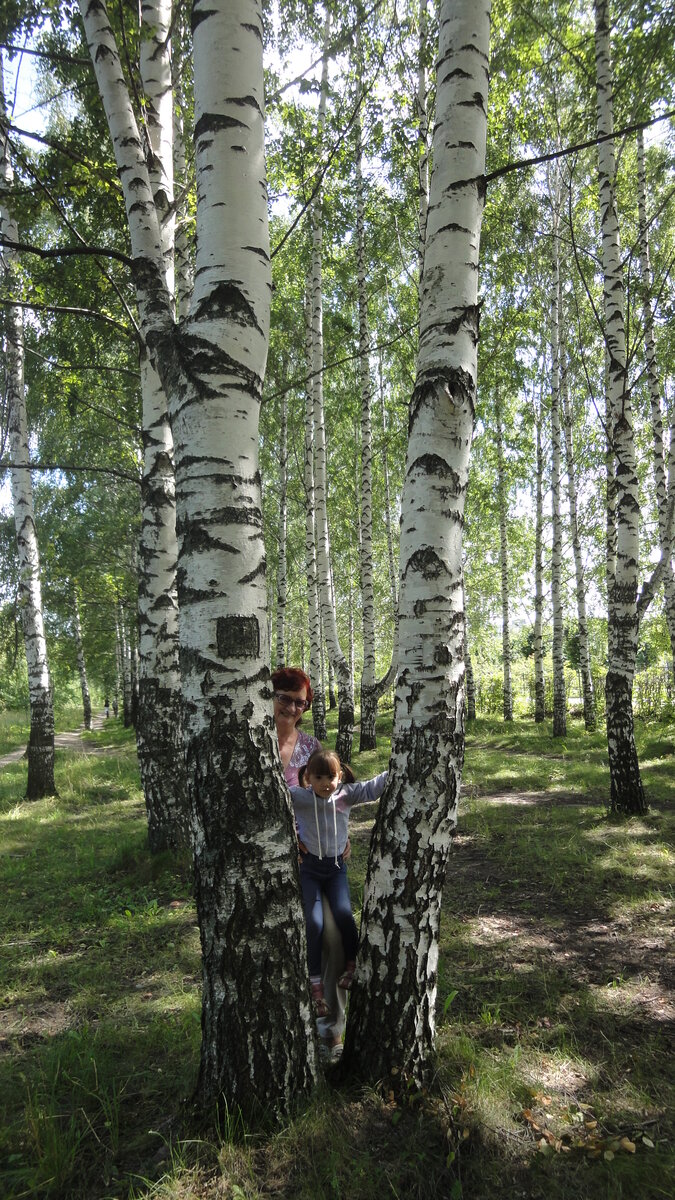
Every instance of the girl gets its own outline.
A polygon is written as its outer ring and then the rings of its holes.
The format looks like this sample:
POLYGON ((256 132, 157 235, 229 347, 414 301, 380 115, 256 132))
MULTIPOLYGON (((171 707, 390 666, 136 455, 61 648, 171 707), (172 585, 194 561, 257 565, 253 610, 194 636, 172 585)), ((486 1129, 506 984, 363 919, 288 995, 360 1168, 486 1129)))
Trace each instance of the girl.
POLYGON ((290 788, 300 847, 300 876, 307 932, 309 973, 312 999, 317 1017, 325 1015, 327 1008, 321 976, 321 956, 323 929, 322 895, 325 895, 343 941, 346 963, 345 970, 338 982, 339 988, 350 989, 353 980, 358 940, 358 931, 352 914, 346 869, 342 856, 347 842, 349 811, 354 804, 372 802, 383 793, 387 777, 386 771, 368 782, 355 782, 351 768, 343 765, 333 751, 315 750, 299 773, 299 786, 290 788))

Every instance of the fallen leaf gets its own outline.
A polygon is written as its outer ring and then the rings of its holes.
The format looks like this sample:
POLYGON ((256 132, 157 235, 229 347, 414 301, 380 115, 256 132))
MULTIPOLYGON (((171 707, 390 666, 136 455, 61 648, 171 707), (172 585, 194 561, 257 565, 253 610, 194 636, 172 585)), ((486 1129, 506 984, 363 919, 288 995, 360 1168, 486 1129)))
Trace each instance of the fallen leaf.
POLYGON ((654 1144, 652 1140, 648 1137, 646 1135, 642 1135, 642 1143, 649 1148, 654 1148, 654 1144))
POLYGON ((610 1150, 605 1150, 603 1156, 605 1160, 609 1161, 613 1160, 614 1156, 614 1152, 610 1150))
POLYGON ((634 1154, 636 1150, 636 1144, 626 1137, 620 1139, 619 1145, 621 1149, 628 1153, 634 1154))

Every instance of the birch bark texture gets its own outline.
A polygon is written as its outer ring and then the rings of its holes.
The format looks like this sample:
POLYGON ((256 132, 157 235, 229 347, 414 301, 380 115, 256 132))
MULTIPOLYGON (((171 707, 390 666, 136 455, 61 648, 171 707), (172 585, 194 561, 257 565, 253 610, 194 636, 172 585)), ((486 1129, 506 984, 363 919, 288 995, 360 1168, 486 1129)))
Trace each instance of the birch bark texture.
POLYGON ((631 394, 627 373, 623 278, 615 197, 615 158, 613 132, 613 90, 610 63, 609 0, 595 0, 595 47, 598 137, 598 170, 602 252, 604 331, 608 364, 607 383, 608 430, 615 464, 614 480, 616 507, 616 554, 614 570, 608 574, 608 668, 605 687, 611 808, 615 811, 641 814, 647 807, 640 773, 634 734, 632 691, 638 636, 639 499, 635 457, 631 394))
POLYGON ((437 74, 437 102, 421 305, 421 321, 416 380, 410 407, 409 437, 402 504, 399 663, 389 780, 379 808, 372 839, 364 898, 359 960, 351 999, 343 1070, 390 1081, 397 1087, 424 1079, 434 1038, 440 906, 452 831, 455 824, 464 748, 464 702, 462 528, 476 395, 478 249, 484 196, 490 6, 463 0, 441 0, 437 74))
POLYGON ((80 681, 83 709, 83 723, 85 729, 92 730, 92 707, 86 667, 78 593, 76 584, 73 580, 71 587, 71 598, 73 613, 73 632, 75 641, 78 670, 80 681))
MULTIPOLYGON (((138 754, 147 815, 149 847, 153 853, 188 842, 187 790, 182 742, 177 588, 176 583, 177 559, 176 510, 173 444, 166 393, 146 346, 141 349, 143 465, 141 484, 141 529, 139 543, 139 580, 138 603, 139 700, 136 727, 138 754)), ((141 7, 140 71, 143 88, 147 161, 153 200, 159 223, 164 280, 169 297, 173 295, 175 215, 173 173, 174 130, 171 55, 171 3, 167 0, 143 0, 141 7)))
MULTIPOLYGON (((637 131, 638 204, 642 305, 644 333, 644 351, 647 370, 651 417, 653 466, 661 554, 665 561, 663 580, 665 601, 665 612, 671 648, 673 678, 675 682, 675 575, 673 571, 673 545, 669 530, 669 504, 674 494, 666 466, 661 393, 654 335, 654 321, 651 305, 652 284, 647 213, 645 156, 643 130, 637 131)), ((671 430, 670 447, 671 464, 675 450, 671 430)))
MULTIPOLYGON (((54 719, 51 682, 43 618, 39 552, 29 462, 28 427, 25 396, 23 320, 20 307, 10 306, 7 311, 5 326, 5 395, 7 434, 11 461, 10 480, 16 538, 19 573, 19 603, 28 673, 30 726, 26 799, 32 800, 55 794, 54 767, 54 719)), ((5 98, 2 58, 0 53, 0 233, 7 242, 19 243, 18 225, 11 209, 11 194, 14 178, 9 155, 8 120, 5 98)), ((17 287, 17 253, 6 246, 2 251, 0 264, 14 291, 17 287)))
POLYGON ((197 188, 197 249, 194 292, 189 316, 177 328, 165 276, 159 218, 137 128, 102 0, 82 0, 81 9, 125 194, 142 333, 170 401, 175 447, 179 557, 180 653, 186 757, 203 980, 202 1043, 197 1099, 209 1111, 221 1103, 252 1116, 263 1108, 284 1114, 315 1082, 316 1066, 292 814, 272 722, 258 443, 258 418, 268 344, 271 288, 263 133, 262 8, 260 0, 196 0, 192 15, 195 86, 195 153, 197 188))

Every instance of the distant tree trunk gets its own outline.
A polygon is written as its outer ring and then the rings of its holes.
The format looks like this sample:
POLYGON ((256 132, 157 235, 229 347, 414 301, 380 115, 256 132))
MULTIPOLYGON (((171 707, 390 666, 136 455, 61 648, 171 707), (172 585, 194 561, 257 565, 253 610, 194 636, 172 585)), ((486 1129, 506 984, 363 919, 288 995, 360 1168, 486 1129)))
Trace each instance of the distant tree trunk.
POLYGON ((474 721, 476 717, 475 684, 469 642, 469 631, 466 603, 466 593, 463 585, 462 592, 463 614, 464 659, 466 682, 466 717, 468 721, 474 721))
POLYGON ((464 747, 464 685, 462 577, 462 525, 474 415, 478 329, 477 272, 485 158, 489 31, 489 6, 463 0, 440 0, 436 122, 423 280, 417 374, 412 400, 402 508, 400 595, 400 657, 389 778, 378 812, 372 839, 364 897, 359 962, 352 992, 342 1070, 381 1081, 400 1092, 426 1078, 434 1037, 440 906, 459 791, 464 747))
POLYGON ((309 675, 314 694, 312 707, 314 736, 323 743, 327 737, 325 705, 324 666, 324 648, 317 579, 314 465, 314 411, 313 384, 311 376, 312 357, 311 316, 309 301, 306 307, 306 340, 308 373, 305 397, 304 448, 305 534, 305 567, 307 582, 307 594, 310 649, 309 675))
POLYGON ((561 297, 559 259, 559 230, 560 188, 557 164, 549 176, 549 195, 552 213, 552 271, 550 301, 551 325, 551 505, 552 527, 551 587, 553 626, 552 658, 553 662, 553 737, 564 737, 567 731, 562 588, 562 522, 560 481, 561 459, 560 416, 560 343, 561 297))
POLYGON ((378 701, 393 681, 394 669, 390 669, 379 682, 376 678, 375 642, 375 594, 373 577, 372 526, 372 419, 371 408, 373 388, 370 366, 370 342, 366 277, 365 226, 365 202, 362 163, 363 151, 360 115, 355 122, 356 144, 356 225, 358 262, 359 364, 361 400, 361 414, 360 537, 359 542, 362 603, 363 659, 359 747, 360 752, 376 748, 376 722, 378 701))
POLYGON ((397 621, 398 600, 397 589, 397 574, 395 562, 391 513, 391 505, 388 458, 388 440, 384 399, 384 385, 382 371, 382 360, 380 356, 379 363, 379 385, 382 434, 382 458, 385 510, 385 525, 387 538, 388 562, 389 577, 393 620, 397 621))
MULTIPOLYGON (((321 606, 324 631, 331 661, 337 676, 339 688, 336 751, 343 762, 350 762, 352 754, 354 719, 353 677, 339 641, 334 601, 331 592, 331 562, 327 507, 326 450, 323 396, 323 308, 322 285, 322 226, 321 199, 319 194, 313 201, 311 213, 312 237, 312 330, 314 413, 315 473, 315 506, 318 588, 321 606)), ((321 92, 318 115, 318 128, 320 135, 324 127, 328 89, 328 50, 330 34, 330 13, 327 9, 324 33, 324 47, 321 92)))
POLYGON ((329 656, 328 659, 328 688, 329 710, 333 710, 337 707, 337 703, 335 691, 335 673, 329 656))
POLYGON ((545 719, 545 692, 543 642, 542 634, 543 620, 543 502, 544 456, 542 440, 542 409, 541 400, 535 406, 536 460, 535 504, 535 607, 533 648, 534 662, 535 694, 534 723, 542 723, 545 719))
MULTIPOLYGON (((33 495, 29 459, 28 428, 25 399, 23 322, 20 307, 9 306, 5 321, 5 337, 6 423, 11 463, 10 477, 19 570, 19 603, 27 664, 30 708, 30 731, 28 749, 28 771, 26 799, 33 800, 56 793, 54 777, 54 720, 52 691, 43 619, 39 553, 34 513, 33 495)), ((6 129, 8 125, 2 68, 2 58, 0 54, 0 184, 3 194, 0 200, 0 235, 9 242, 19 243, 18 225, 9 209, 13 180, 6 129)), ((6 247, 0 249, 3 273, 10 283, 10 293, 18 290, 16 253, 6 247)))
POLYGON ((611 809, 624 813, 643 813, 647 807, 640 773, 634 734, 632 692, 639 624, 637 603, 639 550, 639 499, 635 460, 631 397, 627 374, 622 271, 614 190, 615 161, 613 134, 613 100, 610 64, 608 0, 595 0, 595 53, 596 63, 598 136, 606 139, 598 143, 598 163, 602 253, 605 336, 609 364, 608 375, 609 427, 613 453, 617 466, 614 478, 616 493, 616 567, 610 580, 608 603, 608 639, 609 661, 605 690, 606 695, 611 809))
POLYGON ((562 406, 567 465, 570 528, 575 568, 579 649, 579 665, 582 689, 585 728, 589 732, 593 732, 597 725, 595 697, 591 670, 586 607, 586 588, 577 513, 577 495, 572 426, 572 415, 567 386, 567 372, 563 371, 562 406))
POLYGON ((503 437, 500 400, 496 396, 496 437, 498 478, 497 485, 499 512, 502 623, 503 691, 503 721, 513 721, 513 697, 511 671, 512 652, 510 639, 509 616, 508 548, 507 527, 507 495, 503 446, 503 437))
MULTIPOLYGON (((645 350, 651 412, 654 476, 661 553, 666 561, 663 578, 665 599, 665 612, 670 641, 673 677, 675 681, 675 577, 672 564, 673 547, 668 528, 669 500, 675 493, 667 475, 664 446, 661 391, 654 336, 654 324, 650 301, 652 289, 646 198, 646 180, 643 130, 637 131, 638 183, 638 199, 641 279, 645 350)), ((671 463, 675 450, 673 434, 671 430, 670 445, 671 463)))
POLYGON ((429 195, 429 126, 427 106, 427 77, 428 33, 427 0, 419 0, 419 26, 417 88, 415 100, 415 115, 417 123, 418 217, 418 275, 420 287, 422 278, 429 195))
POLYGON ((280 401, 279 466, 280 482, 277 573, 276 578, 277 589, 276 604, 276 656, 277 666, 285 663, 286 616, 287 594, 287 574, 286 563, 288 512, 287 499, 287 473, 288 463, 287 432, 288 428, 286 391, 283 391, 280 401))
POLYGON ((77 587, 74 580, 71 587, 71 595, 73 610, 73 629, 75 640, 76 652, 83 707, 83 722, 85 730, 92 730, 92 711, 84 651, 77 587))

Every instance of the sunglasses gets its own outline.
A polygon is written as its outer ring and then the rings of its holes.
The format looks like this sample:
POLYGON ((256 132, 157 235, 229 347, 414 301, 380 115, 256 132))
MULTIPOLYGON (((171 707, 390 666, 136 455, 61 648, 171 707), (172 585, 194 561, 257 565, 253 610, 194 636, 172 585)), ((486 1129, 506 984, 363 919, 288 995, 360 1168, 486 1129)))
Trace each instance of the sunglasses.
POLYGON ((294 708, 304 712, 310 706, 310 702, 306 700, 297 699, 282 692, 274 692, 273 696, 283 708, 294 708))

